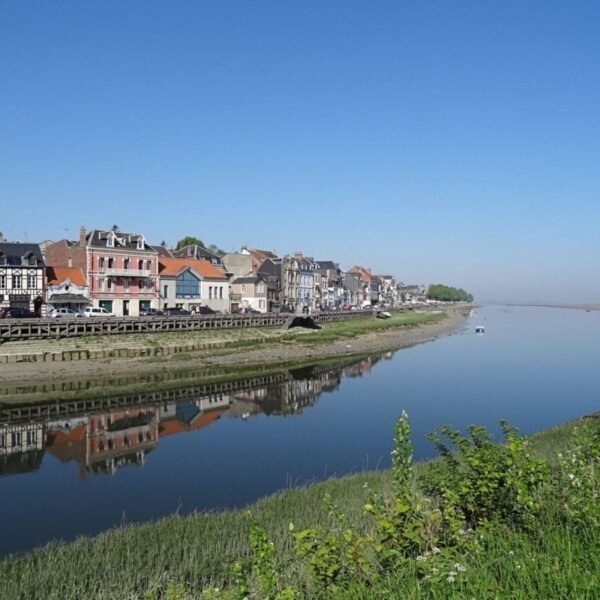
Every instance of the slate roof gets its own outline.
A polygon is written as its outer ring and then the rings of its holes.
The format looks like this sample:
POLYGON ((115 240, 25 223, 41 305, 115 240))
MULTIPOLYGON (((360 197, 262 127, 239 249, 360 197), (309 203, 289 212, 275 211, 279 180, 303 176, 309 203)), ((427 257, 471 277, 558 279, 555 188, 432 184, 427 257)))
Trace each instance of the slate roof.
POLYGON ((174 257, 171 251, 169 250, 165 247, 161 245, 157 245, 152 247, 158 252, 159 257, 172 258, 174 257))
POLYGON ((159 258, 159 276, 164 277, 175 277, 185 270, 189 268, 197 274, 204 278, 217 279, 226 281, 227 278, 224 273, 215 267, 209 262, 205 260, 199 260, 192 258, 159 258))
POLYGON ((221 264, 222 262, 221 257, 208 249, 198 245, 187 245, 173 253, 175 257, 192 257, 198 259, 202 259, 209 260, 214 263, 221 264))
POLYGON ((272 259, 266 259, 261 265, 258 270, 259 275, 274 277, 280 277, 281 273, 281 264, 276 264, 272 259))
POLYGON ((317 265, 318 270, 337 270, 338 266, 332 261, 315 261, 316 266, 317 265))
POLYGON ((264 280, 262 277, 258 276, 243 276, 245 277, 240 277, 231 282, 233 283, 231 284, 254 284, 264 280))
POLYGON ((104 230, 94 229, 87 234, 86 238, 86 242, 88 246, 96 248, 113 248, 113 246, 107 246, 107 240, 110 235, 114 233, 115 237, 114 249, 121 249, 125 248, 131 250, 137 250, 138 242, 141 238, 144 242, 144 251, 156 253, 156 249, 149 245, 142 234, 128 233, 120 231, 104 230))
POLYGON ((4 256, 6 259, 6 266, 28 266, 23 264, 22 259, 26 254, 31 253, 37 258, 39 267, 44 266, 44 261, 39 244, 21 243, 0 243, 0 257, 4 256))

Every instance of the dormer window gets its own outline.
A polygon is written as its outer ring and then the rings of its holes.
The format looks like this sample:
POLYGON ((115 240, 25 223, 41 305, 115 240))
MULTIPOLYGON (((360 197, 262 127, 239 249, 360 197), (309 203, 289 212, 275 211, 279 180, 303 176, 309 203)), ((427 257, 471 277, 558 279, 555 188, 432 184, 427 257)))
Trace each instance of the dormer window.
POLYGON ((7 259, 6 255, 2 252, 0 252, 0 265, 6 265, 7 263, 7 259))
POLYGON ((110 232, 107 237, 107 247, 114 247, 115 237, 116 237, 114 233, 115 232, 110 232))
POLYGON ((37 259, 33 253, 32 252, 28 252, 22 257, 21 261, 23 265, 36 266, 37 266, 37 259))
POLYGON ((137 243, 137 249, 140 250, 144 250, 145 245, 145 241, 143 236, 140 235, 138 238, 137 243))

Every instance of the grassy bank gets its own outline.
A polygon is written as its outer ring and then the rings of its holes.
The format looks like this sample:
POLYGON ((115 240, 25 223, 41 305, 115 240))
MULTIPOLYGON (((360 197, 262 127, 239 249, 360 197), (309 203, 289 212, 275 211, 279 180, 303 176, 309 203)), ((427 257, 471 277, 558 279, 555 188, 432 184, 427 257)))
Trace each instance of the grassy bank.
POLYGON ((392 471, 359 474, 281 493, 256 503, 246 511, 167 518, 148 525, 123 527, 91 539, 81 539, 71 544, 55 544, 0 563, 0 598, 18 598, 254 598, 596 598, 600 592, 599 474, 600 430, 596 421, 566 425, 538 434, 526 442, 509 433, 507 445, 490 445, 480 429, 467 439, 448 432, 462 450, 453 466, 455 454, 411 468, 405 420, 397 426, 392 471))

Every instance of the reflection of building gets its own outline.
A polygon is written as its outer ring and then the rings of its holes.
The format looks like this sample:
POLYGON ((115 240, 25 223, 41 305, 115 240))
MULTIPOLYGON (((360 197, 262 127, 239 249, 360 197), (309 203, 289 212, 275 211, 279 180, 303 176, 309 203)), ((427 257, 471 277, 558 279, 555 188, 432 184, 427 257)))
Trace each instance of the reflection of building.
POLYGON ((301 414, 304 408, 315 405, 320 395, 324 392, 333 391, 338 388, 341 380, 341 368, 317 372, 312 367, 290 371, 289 380, 283 383, 272 384, 235 393, 232 397, 235 401, 230 411, 230 416, 250 416, 262 412, 268 415, 276 415, 283 416, 301 414))
POLYGON ((84 419, 76 419, 53 424, 49 429, 47 445, 50 453, 63 462, 75 460, 80 464, 82 476, 85 472, 104 473, 113 473, 120 467, 131 464, 144 465, 146 454, 156 446, 158 438, 158 407, 135 407, 130 409, 120 410, 98 415, 91 415, 84 419))
POLYGON ((230 400, 229 396, 223 395, 215 395, 188 402, 171 402, 162 406, 160 410, 160 418, 159 435, 162 437, 200 429, 209 425, 221 417, 221 416, 229 406, 230 400))
POLYGON ((21 424, 28 407, 2 410, 3 418, 20 423, 0 424, 0 474, 25 472, 39 468, 45 448, 53 457, 64 463, 75 461, 79 466, 80 475, 110 473, 126 465, 144 465, 147 454, 157 447, 160 438, 181 433, 197 431, 214 423, 223 415, 245 419, 258 414, 286 416, 302 414, 303 410, 316 404, 321 394, 337 390, 343 377, 363 376, 381 359, 377 357, 330 366, 308 366, 277 374, 252 378, 247 381, 201 384, 197 387, 153 392, 142 400, 148 404, 140 405, 140 395, 124 396, 113 396, 103 399, 82 400, 76 404, 81 413, 74 412, 74 402, 51 402, 47 406, 36 404, 33 419, 41 419, 43 414, 53 414, 52 420, 21 424))
POLYGON ((144 465, 146 453, 150 451, 156 446, 158 439, 158 409, 154 407, 144 407, 112 412, 107 415, 89 416, 86 440, 86 462, 88 469, 97 472, 104 472, 113 473, 117 468, 130 464, 144 465))
POLYGON ((44 423, 30 423, 18 425, 0 425, 0 475, 15 474, 35 470, 40 466, 44 451, 44 423))

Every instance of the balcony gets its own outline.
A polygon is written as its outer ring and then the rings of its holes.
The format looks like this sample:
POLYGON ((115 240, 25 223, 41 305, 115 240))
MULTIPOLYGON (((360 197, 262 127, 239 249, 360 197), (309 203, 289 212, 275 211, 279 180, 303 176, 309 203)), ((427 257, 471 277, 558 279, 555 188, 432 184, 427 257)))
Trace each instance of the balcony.
POLYGON ((152 277, 153 273, 150 269, 138 269, 130 268, 126 269, 122 268, 106 268, 103 273, 107 276, 117 277, 148 278, 152 277))

